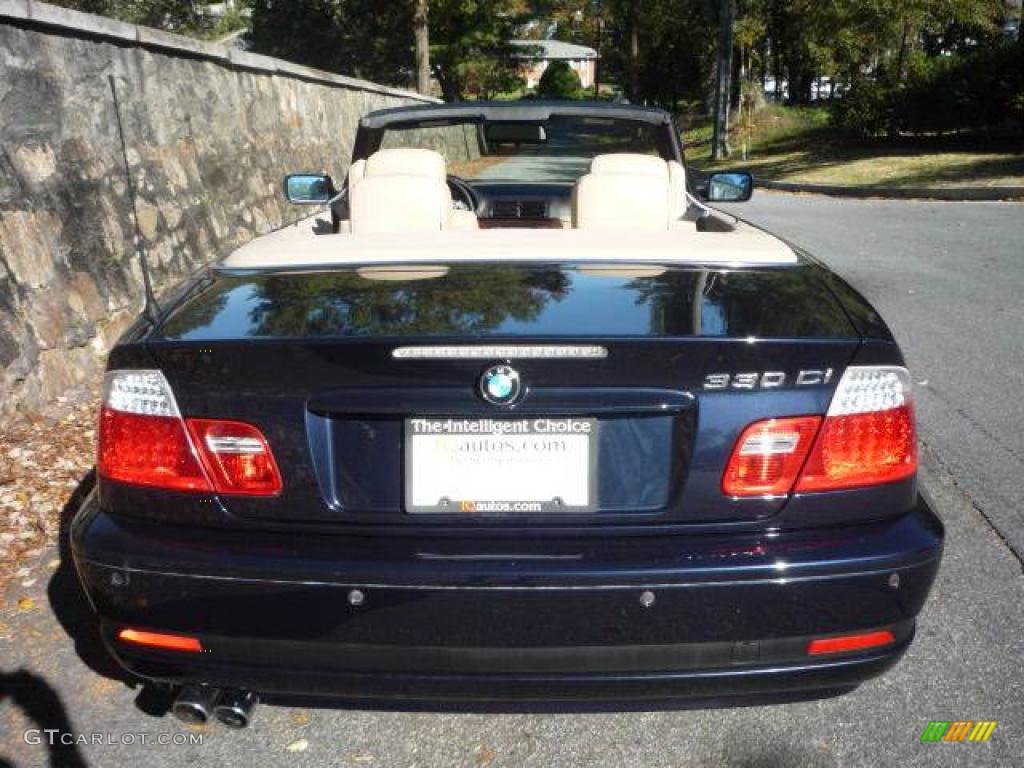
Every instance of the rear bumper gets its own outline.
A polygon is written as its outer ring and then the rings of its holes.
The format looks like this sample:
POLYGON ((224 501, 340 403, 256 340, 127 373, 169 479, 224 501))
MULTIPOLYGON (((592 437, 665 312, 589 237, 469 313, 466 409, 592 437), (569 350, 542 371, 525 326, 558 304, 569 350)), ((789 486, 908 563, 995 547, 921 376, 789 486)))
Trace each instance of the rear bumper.
POLYGON ((101 513, 90 498, 74 522, 72 544, 78 572, 101 619, 109 649, 122 665, 139 677, 172 683, 200 682, 251 689, 266 694, 320 695, 355 700, 557 701, 568 700, 668 700, 843 690, 885 671, 896 662, 912 641, 915 619, 928 594, 940 560, 944 531, 924 499, 907 516, 865 525, 767 534, 516 541, 417 541, 180 529, 125 522, 101 513), (874 630, 890 629, 896 642, 870 651, 811 657, 805 652, 810 638, 874 630), (199 637, 203 653, 159 651, 117 642, 116 631, 125 626, 199 637))

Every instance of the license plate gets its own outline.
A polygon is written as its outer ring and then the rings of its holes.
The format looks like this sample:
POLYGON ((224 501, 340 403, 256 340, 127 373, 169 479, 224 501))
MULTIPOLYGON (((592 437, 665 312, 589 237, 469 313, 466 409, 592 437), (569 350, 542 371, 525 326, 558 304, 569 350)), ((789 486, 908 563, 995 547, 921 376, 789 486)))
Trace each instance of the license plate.
POLYGON ((595 419, 568 418, 484 419, 436 418, 412 418, 405 421, 405 482, 406 510, 411 513, 438 513, 474 515, 576 513, 593 511, 595 504, 595 469, 598 423, 595 419))

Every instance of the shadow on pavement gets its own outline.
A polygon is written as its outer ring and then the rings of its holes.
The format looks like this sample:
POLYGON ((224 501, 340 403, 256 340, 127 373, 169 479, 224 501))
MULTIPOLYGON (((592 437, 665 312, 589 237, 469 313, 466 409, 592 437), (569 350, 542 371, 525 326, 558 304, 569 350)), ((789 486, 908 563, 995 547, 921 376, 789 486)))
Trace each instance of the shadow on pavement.
MULTIPOLYGON (((49 765, 61 768, 83 768, 87 765, 74 742, 64 744, 59 735, 77 733, 58 694, 44 679, 25 670, 9 673, 0 673, 0 702, 10 699, 34 725, 37 732, 25 737, 33 739, 30 743, 44 744, 49 752, 49 765), (57 731, 52 737, 44 732, 47 730, 57 731)), ((12 765, 0 755, 0 766, 12 765)))
POLYGON ((126 673, 110 656, 102 642, 97 621, 75 571, 70 549, 69 533, 71 521, 83 502, 95 486, 95 470, 90 470, 82 479, 61 512, 58 545, 60 564, 53 574, 47 588, 48 599, 53 613, 66 633, 74 642, 76 653, 90 669, 100 675, 126 683, 133 682, 126 673))
POLYGON ((47 587, 48 598, 53 614, 69 637, 73 640, 75 651, 79 657, 94 673, 140 690, 134 702, 143 713, 160 718, 169 711, 172 700, 170 691, 142 684, 130 675, 110 656, 101 638, 98 622, 76 573, 70 549, 70 524, 79 508, 95 486, 95 469, 84 476, 61 512, 58 545, 60 563, 47 587))

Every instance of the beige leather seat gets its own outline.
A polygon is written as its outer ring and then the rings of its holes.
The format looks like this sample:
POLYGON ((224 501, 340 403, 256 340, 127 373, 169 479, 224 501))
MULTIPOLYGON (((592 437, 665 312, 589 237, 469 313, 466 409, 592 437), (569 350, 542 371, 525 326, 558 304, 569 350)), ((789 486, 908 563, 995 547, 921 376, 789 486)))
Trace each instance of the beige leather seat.
POLYGON ((666 230, 675 228, 686 209, 685 184, 685 170, 677 161, 665 161, 655 156, 630 153, 597 155, 591 162, 590 172, 579 179, 573 190, 572 208, 574 228, 594 230, 666 230))
POLYGON ((354 233, 383 233, 436 231, 450 229, 475 229, 479 225, 472 211, 455 210, 446 180, 446 165, 443 156, 431 150, 414 148, 397 148, 378 151, 365 160, 354 163, 349 171, 349 229, 354 233))

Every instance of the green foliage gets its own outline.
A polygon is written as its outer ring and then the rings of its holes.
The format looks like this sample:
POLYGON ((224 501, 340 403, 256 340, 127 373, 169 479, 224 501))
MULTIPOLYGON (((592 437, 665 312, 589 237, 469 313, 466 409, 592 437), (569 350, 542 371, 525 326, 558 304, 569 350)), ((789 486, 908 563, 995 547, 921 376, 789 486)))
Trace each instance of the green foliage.
MULTIPOLYGON (((391 84, 408 85, 413 81, 413 3, 372 0, 252 0, 252 39, 255 51, 326 70, 391 84)), ((428 8, 431 68, 447 100, 457 100, 470 96, 485 98, 497 93, 515 90, 519 85, 509 40, 519 19, 509 0, 432 0, 428 8)))
POLYGON ((580 80, 576 72, 565 61, 554 61, 549 64, 542 75, 537 87, 537 96, 548 99, 575 99, 582 98, 583 94, 580 80))
POLYGON ((413 65, 412 2, 380 2, 376 0, 251 0, 252 18, 251 38, 255 52, 286 59, 308 66, 389 84, 409 84, 413 65))
POLYGON ((49 0, 55 4, 85 12, 102 15, 136 24, 177 32, 193 34, 201 32, 210 25, 204 13, 204 8, 206 4, 192 0, 49 0))
POLYGON ((516 90, 521 86, 514 51, 508 41, 513 38, 518 23, 526 20, 517 12, 516 3, 511 0, 431 0, 429 14, 431 67, 446 100, 455 101, 471 96, 475 98, 489 98, 498 93, 516 90))
POLYGON ((835 102, 832 109, 833 124, 845 133, 865 137, 889 133, 932 134, 964 131, 987 132, 1022 132, 1024 127, 1024 42, 998 44, 962 55, 931 57, 921 54, 910 57, 905 82, 901 84, 888 80, 864 78, 855 82, 847 94, 835 102))
MULTIPOLYGON (((755 92, 768 77, 787 84, 790 103, 808 104, 820 79, 826 77, 833 87, 832 125, 855 136, 993 129, 1024 123, 1021 46, 1008 43, 998 31, 1005 12, 1005 0, 735 0, 732 101, 737 107, 743 95, 755 92)), ((431 68, 445 99, 486 98, 515 93, 522 87, 510 39, 520 36, 557 39, 598 48, 600 82, 616 84, 629 100, 677 110, 692 103, 708 110, 716 58, 720 0, 429 0, 431 68)), ((252 38, 256 51, 319 68, 407 87, 414 81, 413 0, 247 0, 252 10, 252 38)), ((216 25, 204 15, 206 4, 191 0, 55 0, 63 5, 170 30, 207 36, 223 35, 242 24, 241 17, 226 18, 216 25)), ((559 82, 542 84, 540 94, 574 98, 579 92, 561 66, 547 70, 559 82)))
POLYGON ((633 102, 655 104, 674 110, 681 100, 702 100, 713 69, 717 29, 714 13, 718 4, 709 0, 607 0, 604 4, 604 26, 601 67, 604 79, 618 82, 627 98, 633 102))
POLYGON ((237 6, 234 8, 227 9, 224 14, 211 25, 206 36, 211 39, 218 40, 234 32, 248 29, 249 25, 249 19, 240 10, 237 6))
POLYGON ((888 132, 894 125, 892 111, 892 90, 875 81, 865 78, 861 78, 854 82, 847 93, 833 104, 831 117, 833 126, 843 133, 855 137, 870 137, 888 132))

